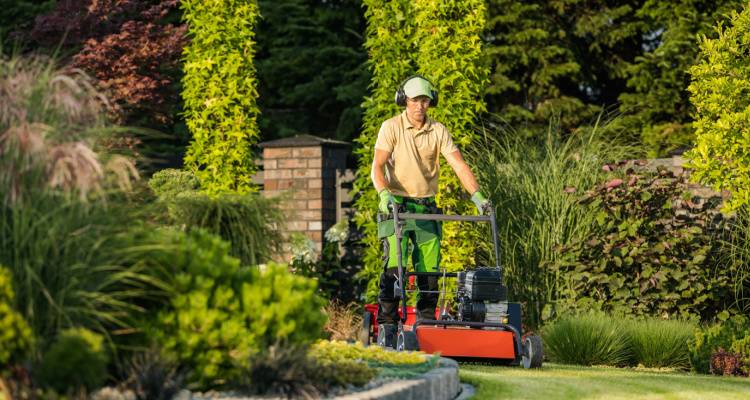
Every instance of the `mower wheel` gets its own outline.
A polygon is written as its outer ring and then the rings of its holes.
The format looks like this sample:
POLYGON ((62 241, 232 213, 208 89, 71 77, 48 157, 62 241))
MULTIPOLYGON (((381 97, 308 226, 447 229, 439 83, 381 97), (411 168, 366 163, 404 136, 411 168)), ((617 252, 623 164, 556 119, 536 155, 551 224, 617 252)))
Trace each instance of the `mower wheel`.
POLYGON ((534 368, 541 368, 542 365, 543 355, 542 341, 540 337, 535 335, 532 335, 525 338, 523 345, 522 364, 525 369, 534 368))
POLYGON ((377 342, 378 346, 388 348, 395 348, 396 343, 396 334, 397 329, 396 325, 392 324, 380 324, 378 331, 377 342))
POLYGON ((362 325, 358 334, 358 341, 362 343, 365 346, 369 346, 371 340, 372 326, 372 320, 373 316, 371 312, 365 311, 363 317, 362 325))
POLYGON ((419 351, 419 346, 417 338, 416 333, 412 331, 402 331, 398 335, 396 349, 398 351, 419 351))

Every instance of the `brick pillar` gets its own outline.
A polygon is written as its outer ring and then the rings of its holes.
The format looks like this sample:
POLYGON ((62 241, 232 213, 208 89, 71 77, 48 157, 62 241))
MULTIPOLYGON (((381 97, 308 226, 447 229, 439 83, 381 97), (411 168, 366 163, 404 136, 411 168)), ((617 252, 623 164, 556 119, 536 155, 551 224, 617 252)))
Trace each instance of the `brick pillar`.
POLYGON ((346 158, 350 150, 348 143, 306 135, 299 135, 294 137, 261 143, 263 150, 263 161, 264 195, 270 197, 282 195, 286 192, 288 199, 281 206, 287 213, 285 233, 301 232, 314 241, 318 250, 322 249, 323 235, 336 221, 336 171, 345 169, 346 158))

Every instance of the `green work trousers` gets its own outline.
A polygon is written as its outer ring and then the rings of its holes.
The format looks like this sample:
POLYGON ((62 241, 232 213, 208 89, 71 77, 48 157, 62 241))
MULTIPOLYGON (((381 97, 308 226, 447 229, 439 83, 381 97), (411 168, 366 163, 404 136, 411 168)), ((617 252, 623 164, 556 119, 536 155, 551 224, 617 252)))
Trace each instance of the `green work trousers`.
MULTIPOLYGON (((408 220, 404 223, 400 248, 397 246, 395 232, 392 219, 387 219, 378 223, 378 232, 384 246, 384 270, 381 275, 380 284, 378 323, 396 323, 398 319, 398 303, 394 291, 398 262, 398 251, 402 256, 402 267, 406 270, 410 253, 413 266, 417 272, 437 272, 440 260, 440 250, 441 224, 437 221, 420 221, 408 220)), ((417 276, 417 286, 420 290, 417 303, 417 318, 422 319, 434 319, 438 297, 438 293, 421 293, 425 291, 436 292, 438 288, 437 277, 417 276)), ((413 199, 394 196, 396 202, 405 206, 406 212, 413 213, 434 213, 437 209, 433 199, 413 199)))

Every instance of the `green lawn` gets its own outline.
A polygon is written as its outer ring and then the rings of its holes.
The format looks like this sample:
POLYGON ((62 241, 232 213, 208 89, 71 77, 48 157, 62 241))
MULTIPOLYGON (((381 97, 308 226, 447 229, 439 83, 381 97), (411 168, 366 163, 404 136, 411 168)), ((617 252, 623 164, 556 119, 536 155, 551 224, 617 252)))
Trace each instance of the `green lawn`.
POLYGON ((750 399, 750 378, 719 377, 684 373, 600 367, 587 367, 547 364, 540 370, 527 370, 517 367, 509 367, 461 364, 460 369, 461 381, 474 385, 476 389, 475 399, 640 399, 654 400, 659 399, 750 399))

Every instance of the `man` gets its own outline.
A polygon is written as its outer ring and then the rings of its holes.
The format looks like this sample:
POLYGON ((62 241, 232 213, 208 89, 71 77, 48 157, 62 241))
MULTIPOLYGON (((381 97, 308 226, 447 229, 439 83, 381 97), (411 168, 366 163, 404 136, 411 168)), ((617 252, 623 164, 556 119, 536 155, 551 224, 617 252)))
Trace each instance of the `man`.
MULTIPOLYGON (((420 213, 434 213, 436 209, 434 197, 437 193, 439 172, 439 154, 443 155, 471 197, 481 215, 489 203, 479 190, 476 179, 444 125, 429 118, 427 112, 430 106, 436 104, 438 99, 437 92, 431 83, 424 77, 416 75, 408 78, 399 86, 396 95, 396 104, 405 107, 405 111, 382 124, 376 142, 371 177, 379 196, 379 211, 383 214, 390 214, 389 204, 393 201, 404 206, 407 212, 420 213)), ((398 320, 398 303, 394 296, 397 267, 397 249, 392 219, 385 218, 378 224, 379 236, 383 241, 386 261, 380 280, 379 308, 377 322, 386 326, 386 345, 392 345, 394 326, 398 320)), ((435 221, 410 221, 406 222, 400 249, 404 267, 407 262, 409 241, 413 243, 412 262, 417 272, 437 272, 440 256, 441 225, 435 221)), ((438 293, 420 293, 417 304, 417 319, 434 319, 438 293)), ((418 276, 416 281, 420 291, 438 291, 437 277, 418 276)))

